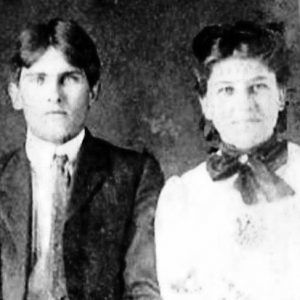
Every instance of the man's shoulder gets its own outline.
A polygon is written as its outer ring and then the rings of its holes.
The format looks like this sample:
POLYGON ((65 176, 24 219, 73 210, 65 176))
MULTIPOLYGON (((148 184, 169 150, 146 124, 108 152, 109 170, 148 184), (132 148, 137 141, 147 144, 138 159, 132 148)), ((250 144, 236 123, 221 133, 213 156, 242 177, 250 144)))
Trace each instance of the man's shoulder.
POLYGON ((129 180, 133 178, 140 178, 145 175, 150 179, 153 185, 156 184, 159 186, 163 184, 164 177, 158 160, 150 153, 145 149, 139 151, 119 146, 118 146, 100 138, 91 137, 90 144, 90 154, 87 150, 87 155, 92 155, 88 158, 101 168, 106 168, 114 176, 120 179, 129 180))
POLYGON ((20 159, 22 150, 22 147, 17 147, 19 148, 15 148, 15 149, 0 153, 0 175, 4 172, 6 168, 12 164, 16 164, 20 159))
POLYGON ((89 148, 87 155, 91 155, 102 160, 104 156, 112 165, 119 169, 126 166, 130 169, 134 168, 142 168, 145 163, 146 165, 148 161, 151 164, 158 164, 156 158, 149 151, 144 148, 140 150, 125 147, 114 144, 106 140, 90 135, 88 139, 89 148))
POLYGON ((117 145, 107 140, 98 137, 90 136, 90 141, 89 141, 92 145, 93 153, 97 155, 103 155, 104 152, 110 156, 110 157, 122 159, 137 159, 141 158, 146 151, 144 150, 141 151, 133 149, 128 147, 122 146, 117 145))

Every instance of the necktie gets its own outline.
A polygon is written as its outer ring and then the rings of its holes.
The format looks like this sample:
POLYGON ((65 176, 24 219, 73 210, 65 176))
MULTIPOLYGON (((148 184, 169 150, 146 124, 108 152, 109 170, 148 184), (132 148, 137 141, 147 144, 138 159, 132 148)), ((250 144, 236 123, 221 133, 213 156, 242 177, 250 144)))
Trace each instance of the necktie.
POLYGON ((220 148, 221 153, 215 153, 210 156, 207 161, 207 169, 212 179, 216 181, 228 178, 234 174, 238 174, 238 176, 234 183, 235 188, 240 191, 243 201, 247 204, 257 203, 262 198, 270 202, 294 194, 294 190, 281 178, 274 172, 287 161, 287 141, 278 141, 276 135, 273 135, 270 140, 269 140, 255 149, 253 149, 248 153, 244 153, 228 145, 222 144, 220 148))
POLYGON ((64 270, 63 253, 63 231, 67 205, 70 192, 70 175, 66 167, 69 158, 65 155, 59 156, 55 154, 51 170, 51 183, 52 196, 50 237, 49 246, 46 250, 42 248, 38 253, 37 262, 29 279, 28 294, 27 300, 68 300, 67 295, 64 270))

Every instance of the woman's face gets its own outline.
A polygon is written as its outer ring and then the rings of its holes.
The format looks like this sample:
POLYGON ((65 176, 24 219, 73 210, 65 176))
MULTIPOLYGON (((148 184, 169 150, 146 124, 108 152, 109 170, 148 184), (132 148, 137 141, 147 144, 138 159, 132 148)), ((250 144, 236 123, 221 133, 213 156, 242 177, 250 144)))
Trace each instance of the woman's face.
POLYGON ((278 118, 278 112, 284 108, 284 91, 278 87, 275 74, 264 64, 259 59, 231 57, 216 63, 212 68, 212 71, 207 83, 207 93, 205 97, 201 99, 201 104, 206 118, 212 121, 223 141, 236 147, 242 150, 247 150, 252 148, 267 140, 272 134, 278 118))

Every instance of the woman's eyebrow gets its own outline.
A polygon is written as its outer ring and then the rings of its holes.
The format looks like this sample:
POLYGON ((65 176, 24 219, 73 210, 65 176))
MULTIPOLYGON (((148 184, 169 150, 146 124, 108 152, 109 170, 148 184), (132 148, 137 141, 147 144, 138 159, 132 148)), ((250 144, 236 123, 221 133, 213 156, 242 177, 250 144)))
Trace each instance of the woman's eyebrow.
POLYGON ((215 81, 214 80, 213 85, 221 85, 232 84, 232 81, 225 80, 221 80, 219 81, 215 81))
POLYGON ((263 81, 268 80, 268 77, 260 75, 258 76, 257 76, 253 78, 252 78, 248 81, 253 81, 251 82, 256 81, 263 81))
POLYGON ((24 77, 29 77, 40 76, 44 76, 45 78, 46 74, 45 72, 36 72, 32 71, 34 72, 29 72, 24 74, 24 77))

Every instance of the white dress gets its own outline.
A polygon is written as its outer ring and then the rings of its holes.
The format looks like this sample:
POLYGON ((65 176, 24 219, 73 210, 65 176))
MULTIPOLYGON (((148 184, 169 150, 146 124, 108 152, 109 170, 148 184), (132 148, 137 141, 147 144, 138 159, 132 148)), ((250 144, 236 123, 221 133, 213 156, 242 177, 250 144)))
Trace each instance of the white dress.
POLYGON ((161 193, 156 214, 155 227, 157 263, 157 273, 163 300, 188 300, 193 299, 202 300, 300 300, 300 147, 289 142, 288 147, 288 162, 275 172, 286 181, 295 191, 295 195, 271 202, 264 202, 248 205, 243 202, 240 193, 232 186, 237 174, 226 180, 213 182, 207 172, 205 162, 180 177, 173 177, 168 180, 161 193))

